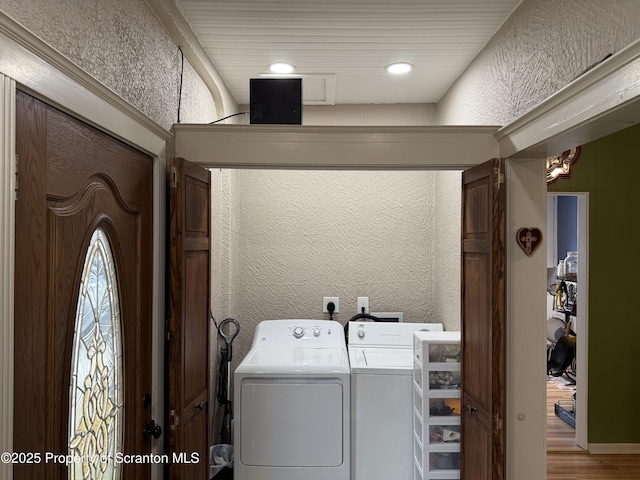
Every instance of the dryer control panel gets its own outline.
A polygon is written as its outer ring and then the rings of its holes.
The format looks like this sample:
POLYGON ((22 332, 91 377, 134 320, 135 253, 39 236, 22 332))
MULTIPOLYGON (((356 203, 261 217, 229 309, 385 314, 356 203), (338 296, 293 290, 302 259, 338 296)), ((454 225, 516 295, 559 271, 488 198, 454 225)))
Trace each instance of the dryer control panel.
POLYGON ((327 327, 320 324, 317 325, 297 325, 291 328, 291 332, 294 338, 299 339, 306 337, 318 338, 324 335, 332 335, 334 331, 331 326, 327 327))
MULTIPOLYGON (((304 326, 300 326, 293 327, 292 333, 295 338, 303 338, 307 332, 304 326)), ((311 332, 314 337, 319 337, 323 332, 323 328, 320 326, 314 326, 311 328, 311 332)), ((326 329, 326 334, 331 335, 331 328, 326 329)))
POLYGON ((256 332, 254 338, 254 344, 258 343, 261 347, 270 346, 278 347, 297 346, 302 346, 315 348, 334 347, 341 347, 345 345, 342 325, 337 322, 324 320, 302 319, 292 319, 290 320, 271 320, 260 322, 256 328, 256 332))

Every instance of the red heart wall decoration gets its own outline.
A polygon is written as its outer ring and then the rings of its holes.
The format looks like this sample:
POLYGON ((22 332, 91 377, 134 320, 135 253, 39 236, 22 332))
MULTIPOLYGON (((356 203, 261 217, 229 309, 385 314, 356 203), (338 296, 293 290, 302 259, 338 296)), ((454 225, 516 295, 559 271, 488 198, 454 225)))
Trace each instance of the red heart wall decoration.
POLYGON ((518 244, 529 257, 537 247, 541 244, 542 240, 542 234, 541 230, 537 228, 520 228, 517 232, 516 239, 518 244))

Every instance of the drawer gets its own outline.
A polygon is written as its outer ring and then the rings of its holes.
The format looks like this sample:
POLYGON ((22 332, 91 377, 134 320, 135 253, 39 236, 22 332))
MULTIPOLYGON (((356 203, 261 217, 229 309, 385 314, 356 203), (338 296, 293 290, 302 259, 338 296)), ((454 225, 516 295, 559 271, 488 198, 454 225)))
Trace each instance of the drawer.
POLYGON ((429 452, 429 472, 431 473, 437 471, 459 471, 460 467, 460 452, 429 452))
POLYGON ((459 370, 455 371, 441 370, 424 371, 421 385, 424 384, 423 390, 427 390, 426 385, 428 385, 428 391, 441 390, 459 390, 461 383, 461 373, 459 370))
POLYGON ((451 331, 445 332, 431 332, 419 331, 414 333, 413 349, 415 358, 424 364, 431 363, 460 363, 461 358, 460 333, 451 331))
POLYGON ((460 417, 449 417, 438 421, 434 420, 427 422, 423 422, 417 411, 414 408, 414 432, 415 436, 423 446, 430 448, 438 447, 441 448, 450 447, 449 451, 455 451, 459 449, 461 428, 460 417))
POLYGON ((435 390, 424 392, 414 382, 413 395, 413 404, 425 418, 432 416, 459 416, 462 410, 461 407, 460 396, 461 392, 459 389, 453 390, 435 390))

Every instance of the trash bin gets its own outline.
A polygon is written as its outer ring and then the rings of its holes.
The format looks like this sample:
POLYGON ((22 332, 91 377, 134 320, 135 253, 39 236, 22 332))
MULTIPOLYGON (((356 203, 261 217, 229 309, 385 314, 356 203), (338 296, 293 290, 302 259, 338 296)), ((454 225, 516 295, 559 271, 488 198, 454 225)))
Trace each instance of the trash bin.
POLYGON ((233 445, 227 444, 216 444, 210 447, 210 480, 233 480, 233 445))

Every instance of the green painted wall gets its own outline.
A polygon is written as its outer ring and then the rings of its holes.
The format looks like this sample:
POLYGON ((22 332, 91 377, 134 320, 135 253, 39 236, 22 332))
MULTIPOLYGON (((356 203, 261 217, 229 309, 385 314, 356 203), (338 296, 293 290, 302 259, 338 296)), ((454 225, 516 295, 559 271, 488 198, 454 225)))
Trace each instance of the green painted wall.
POLYGON ((583 146, 581 156, 573 168, 571 178, 559 180, 548 187, 548 192, 589 192, 589 347, 588 443, 640 443, 640 194, 640 124, 583 146))

